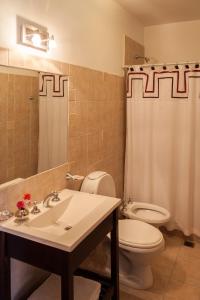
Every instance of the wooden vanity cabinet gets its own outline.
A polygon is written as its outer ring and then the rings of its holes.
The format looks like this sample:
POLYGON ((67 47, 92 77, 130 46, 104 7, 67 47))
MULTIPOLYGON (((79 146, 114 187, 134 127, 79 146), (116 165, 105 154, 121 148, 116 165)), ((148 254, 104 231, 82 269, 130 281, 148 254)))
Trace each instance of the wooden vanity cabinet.
MULTIPOLYGON (((0 300, 11 300, 10 265, 10 259, 13 258, 61 276, 61 300, 74 300, 73 289, 73 276, 76 274, 98 281, 102 284, 100 299, 108 299, 119 300, 119 263, 118 226, 118 210, 116 209, 108 216, 71 252, 68 252, 63 250, 24 238, 8 233, 0 231, 0 300), (90 253, 104 238, 111 231, 111 241, 110 245, 111 257, 111 277, 104 277, 92 272, 79 269, 80 264, 83 262, 90 253)), ((24 298, 19 300, 25 300, 30 295, 24 295, 24 298)))

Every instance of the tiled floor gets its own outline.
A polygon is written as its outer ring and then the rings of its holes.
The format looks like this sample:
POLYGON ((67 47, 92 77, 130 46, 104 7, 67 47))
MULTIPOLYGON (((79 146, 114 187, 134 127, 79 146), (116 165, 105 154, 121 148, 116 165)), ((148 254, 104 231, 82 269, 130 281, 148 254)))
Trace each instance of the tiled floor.
POLYGON ((183 245, 183 238, 173 235, 166 235, 165 233, 166 248, 162 254, 155 260, 153 265, 154 283, 153 287, 151 289, 143 291, 139 290, 134 290, 134 295, 126 294, 121 292, 120 300, 200 300, 200 243, 195 242, 195 248, 190 248, 183 245))

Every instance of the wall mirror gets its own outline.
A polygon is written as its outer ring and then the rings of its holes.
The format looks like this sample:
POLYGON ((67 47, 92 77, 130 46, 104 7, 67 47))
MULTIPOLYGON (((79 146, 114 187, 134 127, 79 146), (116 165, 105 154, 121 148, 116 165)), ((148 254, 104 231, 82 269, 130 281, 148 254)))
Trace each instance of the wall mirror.
POLYGON ((0 187, 4 187, 6 182, 14 180, 20 180, 36 174, 37 173, 57 166, 67 161, 67 137, 68 115, 68 80, 67 76, 55 74, 45 73, 17 68, 0 66, 0 171, 0 187))

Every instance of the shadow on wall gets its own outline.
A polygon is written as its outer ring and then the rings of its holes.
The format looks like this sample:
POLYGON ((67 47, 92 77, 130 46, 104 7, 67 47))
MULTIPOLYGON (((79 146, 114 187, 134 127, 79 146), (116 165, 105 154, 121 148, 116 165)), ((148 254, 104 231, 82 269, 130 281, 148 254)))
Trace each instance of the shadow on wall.
POLYGON ((138 43, 129 37, 127 36, 125 36, 125 43, 124 60, 124 64, 127 65, 144 64, 144 60, 142 57, 144 57, 144 46, 138 43), (142 58, 136 58, 137 56, 141 57, 142 58))

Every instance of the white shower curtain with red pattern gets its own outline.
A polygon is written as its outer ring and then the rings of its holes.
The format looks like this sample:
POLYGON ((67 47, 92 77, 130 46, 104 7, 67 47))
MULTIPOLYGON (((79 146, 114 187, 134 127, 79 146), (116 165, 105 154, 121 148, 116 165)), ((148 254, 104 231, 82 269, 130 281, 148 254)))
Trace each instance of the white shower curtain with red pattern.
POLYGON ((39 130, 38 171, 39 172, 55 167, 62 164, 66 162, 67 158, 67 138, 68 116, 68 80, 67 76, 48 73, 40 73, 39 80, 39 130))
POLYGON ((193 233, 200 236, 200 70, 199 65, 175 65, 164 67, 155 67, 153 70, 149 67, 137 67, 129 69, 127 76, 127 125, 126 148, 125 177, 125 201, 131 200, 152 203, 162 206, 168 209, 172 216, 171 228, 180 228, 187 236, 193 233))

